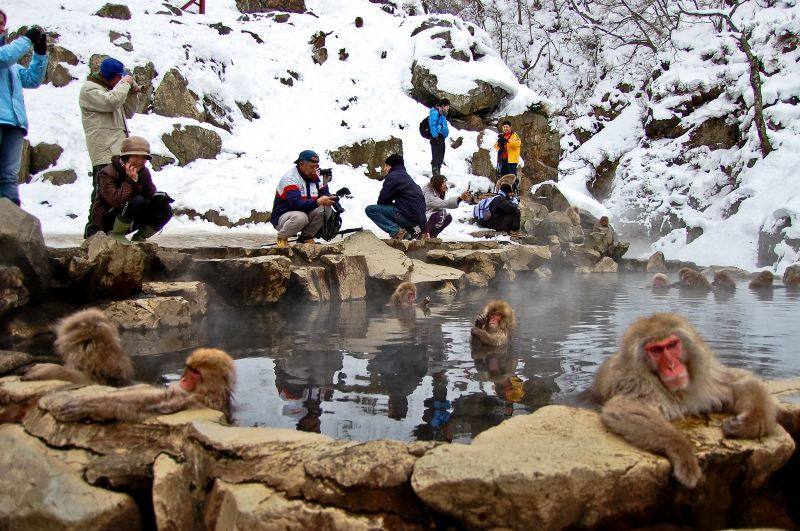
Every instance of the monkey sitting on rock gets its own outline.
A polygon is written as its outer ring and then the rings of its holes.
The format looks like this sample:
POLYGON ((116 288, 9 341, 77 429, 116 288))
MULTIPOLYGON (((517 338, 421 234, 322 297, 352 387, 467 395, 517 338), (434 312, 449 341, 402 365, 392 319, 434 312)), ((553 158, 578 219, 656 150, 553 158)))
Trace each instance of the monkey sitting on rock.
POLYGON ((500 346, 508 343, 512 332, 516 325, 514 310, 508 303, 502 300, 492 300, 484 308, 481 314, 477 316, 474 325, 471 330, 471 335, 472 339, 480 344, 487 346, 500 346))
POLYGON ((593 392, 602 404, 602 421, 610 430, 637 447, 665 456, 672 462, 674 476, 686 487, 694 488, 701 479, 702 472, 690 442, 670 421, 686 416, 715 412, 726 412, 735 414, 723 422, 722 431, 729 438, 757 438, 771 434, 776 426, 777 408, 762 381, 746 370, 729 368, 721 364, 693 326, 684 318, 674 314, 663 313, 637 320, 625 332, 618 351, 603 363, 596 375, 593 392))
POLYGON ((78 384, 86 384, 93 383, 118 387, 132 384, 134 371, 131 360, 122 348, 116 325, 100 310, 90 308, 67 316, 56 325, 55 349, 63 360, 64 366, 51 363, 35 364, 22 375, 22 380, 63 380, 78 384))
POLYGON ((169 414, 188 409, 209 408, 222 411, 230 422, 232 394, 236 379, 234 363, 228 354, 221 350, 213 349, 197 349, 186 359, 186 367, 181 380, 165 388, 146 386, 136 386, 101 395, 78 397, 55 393, 44 398, 39 402, 59 421, 75 421, 83 419, 98 421, 135 421, 155 415, 169 414))

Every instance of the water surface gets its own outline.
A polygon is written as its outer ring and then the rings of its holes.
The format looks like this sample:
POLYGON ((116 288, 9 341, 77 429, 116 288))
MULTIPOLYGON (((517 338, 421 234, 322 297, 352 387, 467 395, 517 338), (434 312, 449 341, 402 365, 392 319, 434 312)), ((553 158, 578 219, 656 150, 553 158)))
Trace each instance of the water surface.
MULTIPOLYGON (((213 309, 201 328, 178 332, 179 338, 127 333, 124 341, 129 352, 144 352, 168 340, 185 347, 208 346, 223 348, 235 357, 239 380, 236 390, 235 420, 238 425, 278 427, 320 432, 338 438, 360 440, 378 439, 467 441, 510 416, 529 413, 549 403, 575 403, 577 394, 588 387, 600 362, 614 351, 621 333, 637 317, 668 310, 688 316, 726 364, 749 369, 765 378, 800 376, 799 333, 797 314, 800 292, 777 289, 768 294, 752 293, 743 282, 733 295, 687 293, 678 289, 656 295, 648 289, 646 275, 565 275, 543 282, 521 279, 491 290, 469 291, 454 297, 432 294, 431 315, 385 307, 382 301, 358 301, 336 304, 281 305, 232 313, 213 309), (492 296, 507 299, 517 311, 518 327, 509 350, 472 351, 469 340, 470 322, 492 296)), ((186 350, 136 358, 138 377, 151 381, 176 376, 182 369, 186 350)))

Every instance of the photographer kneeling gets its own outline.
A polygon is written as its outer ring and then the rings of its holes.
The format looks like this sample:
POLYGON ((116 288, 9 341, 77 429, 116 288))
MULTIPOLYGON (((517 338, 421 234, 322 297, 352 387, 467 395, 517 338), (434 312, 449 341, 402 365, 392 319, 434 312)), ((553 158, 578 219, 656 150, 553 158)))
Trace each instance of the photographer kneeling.
POLYGON ((288 238, 299 234, 298 243, 312 243, 323 224, 326 214, 330 215, 331 208, 338 197, 330 195, 327 183, 331 174, 327 172, 322 184, 320 184, 319 157, 313 150, 303 150, 295 161, 295 166, 281 178, 276 189, 271 220, 272 224, 278 231, 276 248, 289 248, 288 238))
POLYGON ((94 225, 101 228, 110 237, 119 241, 127 242, 126 234, 135 230, 132 241, 144 241, 163 228, 174 214, 169 204, 173 200, 165 193, 157 191, 145 162, 151 159, 149 142, 143 138, 131 135, 122 142, 121 154, 112 158, 112 162, 101 170, 98 175, 98 193, 92 207, 92 221, 94 225))

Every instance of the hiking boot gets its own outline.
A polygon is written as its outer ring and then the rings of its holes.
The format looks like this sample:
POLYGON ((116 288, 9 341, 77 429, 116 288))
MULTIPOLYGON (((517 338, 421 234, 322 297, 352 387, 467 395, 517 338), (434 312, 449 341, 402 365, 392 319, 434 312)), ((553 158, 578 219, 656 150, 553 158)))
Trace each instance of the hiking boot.
POLYGON ((401 228, 390 237, 395 240, 403 240, 405 239, 407 235, 407 231, 405 229, 401 228))
POLYGON ((124 243, 130 243, 126 236, 126 235, 130 230, 132 222, 126 221, 120 216, 116 216, 112 229, 107 234, 108 237, 114 240, 124 243))
POLYGON ((276 243, 276 248, 283 249, 289 248, 289 243, 288 238, 284 237, 278 237, 276 243))
POLYGON ((306 238, 299 238, 296 243, 303 244, 312 244, 316 243, 314 238, 313 237, 310 237, 306 238))
POLYGON ((154 235, 157 231, 156 229, 149 225, 144 225, 136 232, 132 238, 132 241, 137 242, 141 242, 146 240, 150 237, 154 235))

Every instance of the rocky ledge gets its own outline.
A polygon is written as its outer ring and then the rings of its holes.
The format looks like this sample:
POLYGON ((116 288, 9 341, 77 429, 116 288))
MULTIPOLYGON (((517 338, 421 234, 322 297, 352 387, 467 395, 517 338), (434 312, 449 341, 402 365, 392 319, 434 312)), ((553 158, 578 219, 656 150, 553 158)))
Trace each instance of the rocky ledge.
MULTIPOLYGON (((788 511, 797 499, 795 441, 783 428, 763 440, 732 440, 721 437, 721 416, 685 420, 677 425, 692 441, 704 472, 704 481, 694 491, 681 487, 671 476, 668 460, 638 450, 605 431, 595 411, 562 406, 547 406, 530 415, 515 417, 479 435, 470 445, 379 440, 366 442, 335 440, 321 435, 281 429, 232 427, 222 424, 222 414, 211 410, 193 410, 134 423, 62 423, 47 412, 55 389, 65 393, 62 382, 21 383, 16 377, 0 378, 0 417, 9 423, 0 425, 0 475, 0 528, 143 529, 236 529, 313 528, 324 529, 418 529, 442 526, 478 529, 497 528, 520 529, 609 528, 671 524, 711 529, 729 526, 797 528, 788 511)), ((800 379, 769 383, 777 401, 795 409, 800 401, 800 379)), ((91 386, 65 392, 105 396, 111 388, 91 386)))

